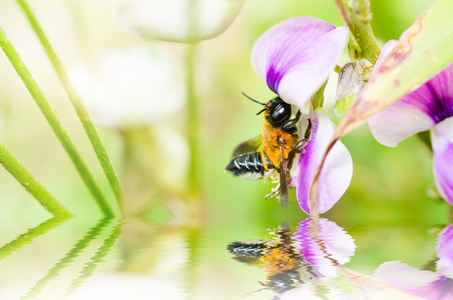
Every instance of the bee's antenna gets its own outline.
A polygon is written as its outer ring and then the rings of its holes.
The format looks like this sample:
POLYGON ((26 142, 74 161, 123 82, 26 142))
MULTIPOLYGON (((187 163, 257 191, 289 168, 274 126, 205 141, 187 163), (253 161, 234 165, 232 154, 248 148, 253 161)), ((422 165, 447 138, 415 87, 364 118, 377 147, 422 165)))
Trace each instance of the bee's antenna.
POLYGON ((267 104, 265 103, 263 103, 256 100, 252 98, 243 92, 241 93, 250 100, 256 103, 260 104, 264 106, 267 104))

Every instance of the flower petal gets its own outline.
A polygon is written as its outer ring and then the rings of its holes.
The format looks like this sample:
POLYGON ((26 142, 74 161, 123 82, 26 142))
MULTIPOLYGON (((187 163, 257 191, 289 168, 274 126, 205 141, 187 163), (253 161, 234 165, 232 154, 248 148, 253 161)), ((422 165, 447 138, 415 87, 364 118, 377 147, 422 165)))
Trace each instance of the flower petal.
POLYGON ((349 30, 347 27, 336 27, 324 21, 311 17, 295 17, 282 22, 269 29, 258 39, 253 48, 251 57, 253 66, 257 72, 266 82, 269 88, 281 97, 284 101, 298 106, 302 109, 311 96, 322 86, 335 66, 345 46, 349 30))
POLYGON ((441 233, 439 234, 440 236, 438 243, 437 250, 438 252, 437 256, 439 259, 437 262, 437 271, 443 275, 448 277, 453 278, 453 224, 450 225, 443 229, 441 233))
POLYGON ((453 118, 449 118, 436 125, 431 132, 431 137, 433 152, 433 165, 435 181, 440 194, 446 201, 453 205, 453 128, 453 118))
POLYGON ((428 271, 416 269, 398 261, 392 261, 381 264, 375 272, 374 275, 376 279, 396 288, 422 298, 423 299, 452 299, 453 293, 453 280, 436 273, 428 271))
MULTIPOLYGON (((369 119, 369 125, 372 133, 378 142, 384 145, 394 147, 402 140, 419 132, 427 130, 431 128, 436 124, 449 117, 453 116, 453 85, 450 84, 453 80, 453 63, 444 69, 423 85, 414 91, 404 96, 380 112, 369 119)), ((397 41, 390 41, 384 48, 375 68, 379 68, 381 63, 390 52, 395 45, 397 41)))
POLYGON ((353 238, 334 222, 321 218, 316 221, 309 218, 299 223, 298 230, 291 236, 297 243, 297 247, 308 263, 311 265, 318 276, 333 277, 338 276, 336 266, 346 264, 354 254, 355 250, 355 244, 353 238))
MULTIPOLYGON (((296 186, 296 191, 299 204, 302 209, 308 214, 310 213, 308 198, 310 189, 315 175, 320 162, 334 131, 333 126, 328 114, 318 107, 315 112, 310 115, 312 126, 311 135, 299 159, 296 186)), ((320 176, 318 195, 318 212, 323 213, 330 209, 339 199, 343 195, 350 183, 352 176, 352 159, 348 150, 339 140, 329 153, 326 160, 320 176)))

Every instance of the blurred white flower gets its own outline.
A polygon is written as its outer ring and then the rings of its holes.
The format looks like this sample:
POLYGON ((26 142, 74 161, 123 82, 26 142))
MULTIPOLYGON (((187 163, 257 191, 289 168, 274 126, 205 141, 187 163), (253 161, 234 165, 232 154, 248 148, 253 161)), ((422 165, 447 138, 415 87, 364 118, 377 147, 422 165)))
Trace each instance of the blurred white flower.
POLYGON ((142 38, 184 43, 198 41, 216 37, 225 31, 234 20, 243 4, 243 0, 168 0, 164 1, 160 0, 125 0, 118 8, 117 13, 119 21, 130 34, 142 38))
POLYGON ((143 126, 158 119, 168 116, 182 106, 184 99, 184 89, 181 81, 177 78, 174 66, 168 55, 157 50, 137 47, 122 51, 112 51, 104 56, 101 61, 96 75, 85 70, 77 71, 71 76, 74 84, 82 99, 86 104, 93 118, 103 126, 121 129, 143 126))

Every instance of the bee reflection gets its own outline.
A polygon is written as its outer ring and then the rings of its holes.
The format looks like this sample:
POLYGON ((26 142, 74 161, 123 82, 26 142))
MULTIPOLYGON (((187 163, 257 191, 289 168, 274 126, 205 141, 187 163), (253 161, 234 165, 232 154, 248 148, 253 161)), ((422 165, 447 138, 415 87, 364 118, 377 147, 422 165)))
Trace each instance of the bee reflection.
POLYGON ((227 250, 233 254, 235 260, 251 265, 258 266, 262 268, 265 274, 265 281, 259 283, 266 289, 274 290, 274 292, 281 293, 295 288, 306 281, 316 276, 311 267, 302 256, 298 252, 291 237, 290 230, 287 226, 282 226, 271 232, 275 236, 271 239, 266 241, 259 240, 237 241, 227 245, 227 250))

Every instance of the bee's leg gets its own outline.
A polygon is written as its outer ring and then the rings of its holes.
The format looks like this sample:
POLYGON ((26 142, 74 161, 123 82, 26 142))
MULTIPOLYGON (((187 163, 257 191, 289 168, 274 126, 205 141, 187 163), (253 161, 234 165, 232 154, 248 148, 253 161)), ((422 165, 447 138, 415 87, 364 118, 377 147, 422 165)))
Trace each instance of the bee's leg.
POLYGON ((302 153, 303 149, 308 141, 310 137, 311 133, 312 125, 311 119, 308 119, 308 125, 304 135, 304 138, 299 141, 295 146, 293 150, 297 153, 302 153))
POLYGON ((306 144, 308 141, 308 139, 303 139, 301 140, 297 143, 293 149, 296 153, 302 153, 306 144))
POLYGON ((296 126, 301 116, 301 114, 300 110, 299 110, 296 115, 294 119, 288 121, 282 125, 282 130, 286 132, 288 130, 296 126))

